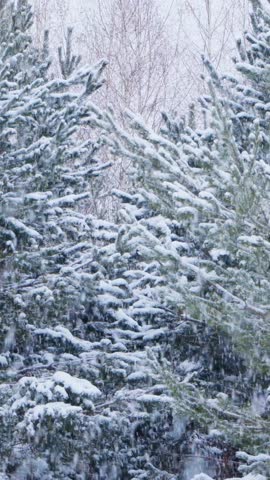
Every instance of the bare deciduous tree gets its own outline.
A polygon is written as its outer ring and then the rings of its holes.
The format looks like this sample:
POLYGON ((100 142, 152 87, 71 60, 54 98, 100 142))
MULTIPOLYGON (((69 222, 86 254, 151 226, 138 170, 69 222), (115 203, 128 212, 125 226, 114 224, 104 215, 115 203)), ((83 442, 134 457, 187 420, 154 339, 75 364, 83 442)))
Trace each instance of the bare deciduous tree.
MULTIPOLYGON (((97 7, 94 13, 85 7, 82 19, 81 33, 77 39, 81 47, 79 52, 92 63, 101 58, 106 58, 108 65, 106 71, 106 83, 96 96, 97 103, 105 108, 112 106, 119 120, 125 124, 124 112, 128 109, 141 114, 146 121, 156 127, 161 121, 161 110, 177 109, 185 94, 182 88, 184 80, 182 76, 179 60, 182 52, 177 41, 177 36, 170 34, 168 11, 162 16, 157 0, 97 0, 97 7)), ((128 189, 128 178, 129 162, 125 159, 118 159, 112 168, 106 181, 108 189, 113 188, 128 189)), ((106 208, 115 208, 115 203, 107 203, 106 208)), ((105 160, 111 159, 109 154, 104 153, 105 160)))
POLYGON ((97 58, 105 57, 108 61, 106 86, 100 94, 104 105, 111 104, 116 112, 121 116, 123 111, 127 108, 142 114, 146 121, 150 121, 155 125, 160 121, 160 109, 171 109, 173 101, 177 102, 176 97, 182 80, 178 66, 180 51, 177 39, 170 37, 168 26, 168 16, 162 16, 155 0, 98 0, 98 7, 94 17, 85 11, 85 23, 84 30, 80 37, 81 43, 91 61, 97 58))
MULTIPOLYGON (((187 112, 189 104, 205 90, 201 77, 203 71, 202 52, 208 57, 216 67, 225 66, 233 53, 233 44, 232 37, 245 26, 248 0, 173 0, 161 6, 161 0, 96 0, 95 5, 87 0, 34 0, 36 18, 35 29, 36 43, 42 45, 44 28, 49 28, 55 52, 66 36, 67 27, 75 22, 76 16, 79 21, 74 27, 75 41, 75 50, 81 54, 84 62, 94 63, 104 57, 109 61, 106 70, 106 83, 95 96, 97 103, 105 108, 111 105, 119 119, 124 123, 124 110, 129 109, 142 115, 144 119, 155 127, 159 126, 161 119, 161 111, 174 111, 181 115, 187 112)), ((127 160, 119 161, 111 170, 107 182, 108 192, 113 188, 127 188, 127 160)), ((105 199, 102 204, 106 209, 111 209, 111 203, 105 199)), ((112 159, 104 153, 104 160, 112 159)), ((88 135, 83 130, 80 135, 88 135)), ((54 70, 59 64, 55 61, 54 70)))
POLYGON ((201 55, 204 54, 217 69, 221 66, 225 69, 231 65, 231 58, 235 49, 235 37, 238 36, 238 32, 245 30, 248 19, 248 0, 229 0, 225 1, 209 0, 184 0, 180 5, 178 10, 181 27, 181 32, 182 40, 186 46, 185 66, 197 95, 203 92, 204 88, 200 75, 203 70, 201 55))

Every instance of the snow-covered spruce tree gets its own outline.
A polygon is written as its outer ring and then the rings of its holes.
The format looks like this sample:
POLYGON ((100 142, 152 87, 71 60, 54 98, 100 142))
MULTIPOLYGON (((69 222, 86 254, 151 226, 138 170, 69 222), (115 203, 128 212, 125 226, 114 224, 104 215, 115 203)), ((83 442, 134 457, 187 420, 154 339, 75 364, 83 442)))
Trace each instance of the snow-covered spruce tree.
POLYGON ((123 257, 116 241, 118 227, 83 214, 84 207, 91 203, 91 182, 103 167, 96 165, 95 156, 99 144, 90 140, 80 143, 81 129, 92 127, 87 104, 88 96, 101 85, 100 76, 104 66, 103 62, 90 69, 72 70, 78 63, 70 52, 70 32, 65 55, 59 50, 62 79, 50 79, 48 56, 48 37, 45 38, 44 51, 40 53, 33 48, 29 34, 31 23, 31 9, 26 1, 19 1, 15 6, 8 3, 1 16, 1 70, 0 74, 1 148, 1 231, 1 274, 0 307, 1 311, 0 472, 9 479, 86 479, 90 480, 140 478, 156 479, 159 472, 155 465, 166 465, 170 442, 165 442, 167 433, 174 428, 164 386, 159 384, 159 378, 150 371, 144 346, 162 332, 146 324, 143 317, 160 313, 152 299, 143 292, 148 283, 156 281, 150 271, 147 283, 129 255, 123 257), (166 451, 161 455, 162 443, 166 451))
MULTIPOLYGON (((167 313, 166 330, 172 327, 170 347, 167 356, 174 370, 173 380, 169 374, 168 379, 177 399, 179 413, 197 423, 197 434, 207 431, 207 425, 218 435, 217 429, 223 433, 234 448, 246 448, 249 453, 269 452, 269 402, 267 388, 269 384, 270 318, 269 295, 270 291, 269 208, 270 183, 269 174, 269 48, 270 16, 258 0, 252 2, 252 16, 253 32, 246 35, 247 50, 238 42, 240 60, 236 60, 236 67, 242 76, 220 78, 207 61, 210 73, 209 96, 201 102, 207 111, 208 128, 199 130, 167 120, 167 132, 160 136, 147 127, 140 118, 130 114, 130 132, 124 131, 119 127, 111 114, 104 114, 93 108, 97 123, 111 134, 110 144, 114 153, 127 156, 133 163, 132 179, 134 184, 134 195, 117 194, 123 199, 122 226, 117 243, 122 254, 136 260, 137 269, 145 279, 151 273, 154 283, 147 293, 157 307, 167 313)), ((268 456, 257 461, 258 471, 268 475, 269 461, 268 456)), ((222 445, 222 441, 210 436, 209 443, 222 445)), ((256 467, 256 458, 250 457, 249 463, 256 467)), ((157 322, 160 317, 153 315, 150 321, 157 322)))
MULTIPOLYGON (((32 49, 28 32, 31 20, 30 7, 23 0, 15 7, 6 7, 7 30, 2 30, 4 36, 2 42, 1 116, 2 120, 1 143, 2 164, 1 169, 1 294, 2 330, 11 324, 10 319, 16 314, 19 324, 23 325, 26 317, 30 324, 32 319, 45 318, 57 320, 58 310, 61 316, 77 298, 77 292, 72 287, 73 279, 67 280, 71 271, 65 270, 66 259, 70 260, 77 252, 68 249, 73 247, 79 251, 87 248, 82 243, 89 229, 84 216, 80 214, 76 204, 89 198, 89 180, 97 171, 93 157, 99 145, 90 141, 83 144, 76 142, 76 132, 81 125, 88 124, 87 97, 101 85, 99 78, 105 63, 98 64, 94 70, 82 69, 65 80, 48 80, 47 39, 45 39, 44 51, 40 54, 32 49), (70 87, 82 85, 79 93, 73 93, 70 87)), ((16 336, 17 348, 25 337, 16 336)))
POLYGON ((87 380, 94 372, 83 375, 82 370, 76 371, 76 357, 70 353, 91 351, 92 343, 73 337, 78 317, 82 320, 90 307, 97 288, 98 264, 94 261, 95 255, 93 244, 101 227, 95 226, 92 218, 82 213, 85 202, 89 202, 91 181, 105 166, 98 166, 94 157, 100 143, 90 140, 80 143, 78 130, 89 126, 88 96, 102 85, 101 74, 106 62, 101 62, 94 67, 74 70, 68 58, 61 63, 66 66, 64 79, 50 79, 48 55, 48 37, 46 33, 43 53, 33 49, 29 32, 32 20, 31 8, 26 0, 19 0, 14 4, 6 1, 1 7, 0 52, 0 149, 1 159, 0 182, 1 209, 0 220, 0 274, 1 414, 0 430, 1 440, 1 471, 14 478, 33 478, 69 478, 69 473, 80 472, 89 467, 90 460, 81 466, 80 450, 90 449, 84 437, 84 431, 91 431, 89 415, 93 407, 92 400, 100 398, 100 390, 87 380), (76 379, 76 373, 85 377, 81 380, 76 379))

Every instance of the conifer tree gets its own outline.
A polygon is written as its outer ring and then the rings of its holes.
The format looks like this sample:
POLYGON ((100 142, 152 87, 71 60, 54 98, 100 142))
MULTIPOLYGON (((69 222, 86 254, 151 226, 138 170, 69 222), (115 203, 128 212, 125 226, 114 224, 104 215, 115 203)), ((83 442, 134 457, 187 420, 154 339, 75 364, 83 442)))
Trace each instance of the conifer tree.
MULTIPOLYGON (((7 2, 2 18, 0 46, 1 56, 0 88, 1 92, 1 194, 1 288, 0 293, 1 325, 1 378, 0 397, 1 473, 12 479, 99 479, 156 478, 158 456, 166 463, 166 454, 160 455, 163 445, 157 446, 160 438, 165 438, 172 423, 166 386, 159 385, 159 378, 150 370, 144 346, 160 334, 144 321, 145 317, 159 313, 147 291, 147 283, 136 265, 136 260, 122 254, 117 242, 118 226, 83 213, 91 200, 91 183, 107 165, 98 164, 95 158, 101 143, 92 139, 80 141, 80 128, 89 129, 93 123, 92 111, 88 105, 88 98, 102 83, 101 77, 105 61, 91 68, 79 68, 79 59, 71 52, 71 30, 68 34, 66 50, 59 50, 62 79, 50 79, 48 33, 45 37, 43 53, 34 50, 29 33, 32 20, 31 8, 26 0, 19 0, 15 6, 7 2)), ((155 281, 149 271, 149 283, 155 281)))
POLYGON ((69 478, 70 472, 80 468, 74 459, 82 444, 78 439, 83 430, 82 404, 88 412, 92 407, 92 400, 100 397, 100 390, 86 379, 79 380, 74 370, 69 374, 68 344, 75 349, 84 351, 79 339, 73 337, 77 316, 82 317, 94 294, 96 282, 92 269, 94 228, 92 218, 81 213, 90 196, 90 181, 106 166, 97 164, 95 157, 100 142, 89 139, 82 143, 77 136, 79 129, 90 124, 90 113, 87 105, 88 97, 102 85, 101 75, 106 63, 102 61, 93 67, 74 70, 79 61, 70 59, 70 34, 66 61, 61 58, 64 67, 64 79, 50 79, 48 34, 46 33, 42 52, 35 51, 29 33, 32 22, 31 8, 26 0, 19 0, 15 5, 7 1, 1 12, 0 54, 1 60, 0 84, 1 138, 0 142, 1 158, 0 184, 1 208, 0 222, 1 270, 0 305, 1 313, 0 337, 1 353, 1 470, 14 478, 29 478, 30 471, 37 471, 35 478, 69 478), (42 342, 42 333, 53 336, 51 344, 42 342), (59 359, 59 366, 53 365, 59 351, 67 355, 59 359), (58 352, 53 343, 59 346, 58 352))
MULTIPOLYGON (((241 78, 229 76, 219 77, 209 62, 204 60, 209 72, 209 96, 201 100, 207 125, 202 129, 195 128, 194 123, 175 122, 165 115, 166 127, 159 135, 145 125, 141 118, 129 113, 130 132, 121 130, 111 114, 103 114, 95 108, 96 122, 112 135, 108 141, 115 155, 124 155, 133 162, 132 178, 134 187, 133 195, 118 194, 124 203, 121 219, 122 226, 117 241, 122 254, 136 260, 136 265, 146 285, 151 274, 153 284, 147 291, 154 308, 158 308, 163 319, 163 333, 171 329, 171 344, 167 350, 158 342, 162 353, 171 364, 162 366, 162 378, 166 378, 176 399, 179 415, 195 423, 195 442, 197 450, 201 448, 198 437, 203 436, 205 445, 226 447, 222 435, 232 447, 232 456, 239 449, 246 449, 249 455, 240 454, 241 461, 246 460, 249 466, 241 466, 242 472, 254 471, 269 476, 269 400, 267 392, 269 385, 270 318, 269 295, 269 149, 268 100, 269 38, 270 18, 266 8, 257 0, 253 0, 252 5, 253 32, 246 35, 247 48, 238 40, 239 58, 235 60, 237 71, 241 73, 241 78)), ((160 314, 154 314, 150 321, 160 322, 160 314)), ((239 460, 231 457, 232 470, 239 460)))

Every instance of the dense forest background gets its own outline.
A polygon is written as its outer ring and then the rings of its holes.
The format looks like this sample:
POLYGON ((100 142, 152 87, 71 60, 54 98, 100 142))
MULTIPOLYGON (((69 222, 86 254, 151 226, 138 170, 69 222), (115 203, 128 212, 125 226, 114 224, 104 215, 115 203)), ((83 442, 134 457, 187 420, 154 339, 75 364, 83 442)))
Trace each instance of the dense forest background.
POLYGON ((270 399, 269 380, 270 358, 270 152, 270 3, 262 0, 217 2, 188 0, 161 5, 153 0, 99 0, 94 4, 51 1, 0 0, 0 442, 0 480, 235 480, 267 480, 270 475, 270 399))

